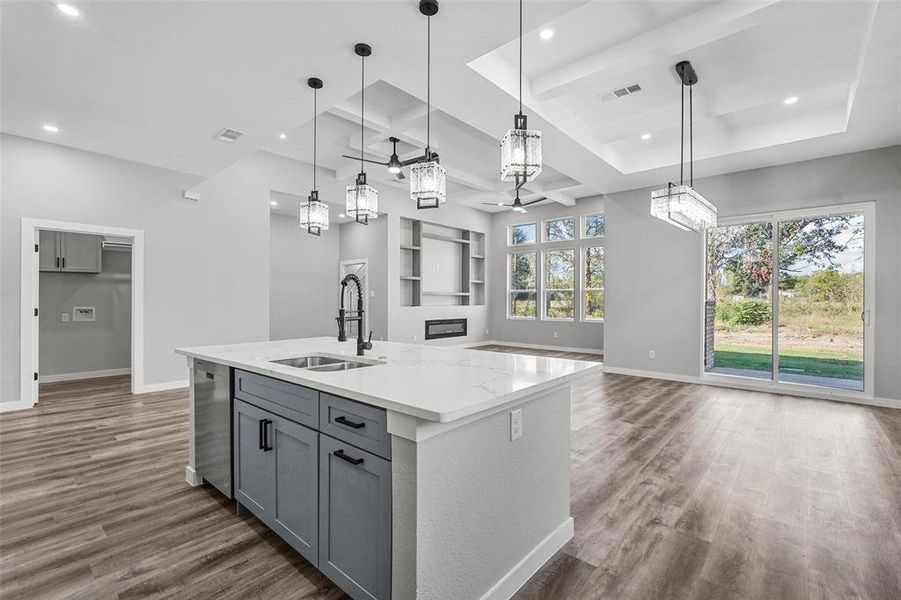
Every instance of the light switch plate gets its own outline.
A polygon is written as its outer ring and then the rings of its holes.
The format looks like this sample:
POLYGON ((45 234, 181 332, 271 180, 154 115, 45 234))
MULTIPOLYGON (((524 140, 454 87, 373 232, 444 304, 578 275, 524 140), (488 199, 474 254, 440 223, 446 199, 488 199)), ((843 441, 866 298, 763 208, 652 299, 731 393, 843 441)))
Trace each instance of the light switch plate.
POLYGON ((69 313, 61 313, 61 321, 64 322, 68 322, 69 320, 69 313))
POLYGON ((510 429, 511 441, 515 441, 521 438, 523 432, 522 413, 522 409, 518 408, 510 412, 510 429))

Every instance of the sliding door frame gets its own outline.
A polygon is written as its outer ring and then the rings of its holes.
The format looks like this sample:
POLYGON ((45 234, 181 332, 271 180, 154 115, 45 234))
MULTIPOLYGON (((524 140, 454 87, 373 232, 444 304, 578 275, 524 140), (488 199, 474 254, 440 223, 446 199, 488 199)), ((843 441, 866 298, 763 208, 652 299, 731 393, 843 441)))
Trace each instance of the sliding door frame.
POLYGON ((874 398, 875 341, 874 336, 877 316, 875 312, 876 234, 876 201, 864 202, 760 213, 718 219, 718 227, 767 222, 773 223, 773 242, 775 246, 773 254, 772 300, 772 363, 771 378, 768 380, 742 376, 707 372, 704 363, 704 343, 706 331, 705 305, 707 298, 707 232, 700 236, 702 265, 700 315, 700 371, 702 380, 723 385, 777 392, 782 391, 798 394, 808 393, 812 395, 868 401, 874 398), (845 215, 854 213, 863 214, 864 220, 864 303, 861 319, 864 338, 864 391, 857 391, 806 384, 779 381, 778 330, 779 299, 778 294, 779 228, 778 223, 803 218, 818 218, 845 215))

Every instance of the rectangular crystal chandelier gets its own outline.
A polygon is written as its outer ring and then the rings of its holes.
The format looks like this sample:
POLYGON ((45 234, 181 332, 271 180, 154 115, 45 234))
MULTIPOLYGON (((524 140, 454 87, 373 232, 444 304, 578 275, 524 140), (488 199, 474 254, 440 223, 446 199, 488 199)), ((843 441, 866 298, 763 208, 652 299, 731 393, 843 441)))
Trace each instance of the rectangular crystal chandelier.
POLYGON ((365 174, 362 173, 358 176, 356 185, 346 187, 346 214, 355 218, 356 222, 367 223, 370 218, 374 219, 378 217, 378 191, 372 186, 367 184, 365 174))
POLYGON ((319 235, 321 231, 329 229, 329 206, 318 199, 318 191, 314 190, 311 193, 306 202, 300 202, 300 226, 307 229, 308 232, 315 235, 319 235))
POLYGON ((526 115, 515 115, 515 127, 507 131, 501 143, 501 179, 508 182, 517 180, 522 183, 533 180, 542 172, 542 157, 541 134, 540 130, 530 130, 526 128, 526 115))
POLYGON ((446 170, 435 160, 415 164, 411 167, 410 178, 410 197, 417 202, 417 209, 430 208, 437 208, 440 203, 446 202, 446 170))
POLYGON ((652 191, 651 215, 661 219, 684 230, 698 231, 716 226, 717 220, 717 208, 687 184, 677 186, 670 184, 668 188, 652 191))

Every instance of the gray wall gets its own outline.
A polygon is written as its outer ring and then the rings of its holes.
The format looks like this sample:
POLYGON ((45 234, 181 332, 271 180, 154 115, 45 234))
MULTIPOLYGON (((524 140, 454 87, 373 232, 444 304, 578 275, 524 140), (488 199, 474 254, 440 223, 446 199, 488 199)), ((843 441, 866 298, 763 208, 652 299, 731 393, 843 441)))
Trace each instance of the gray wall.
MULTIPOLYGON (((683 232, 649 215, 650 188, 606 195, 606 290, 605 365, 687 376, 701 375, 700 351, 702 284, 702 248, 698 234, 683 232), (648 359, 648 349, 656 349, 656 360, 648 359)), ((696 188, 717 206, 721 217, 867 201, 876 201, 876 287, 874 331, 875 339, 875 396, 885 398, 899 398, 901 391, 901 254, 901 147, 887 148, 696 180, 696 188)))
MULTIPOLYGON (((599 197, 581 199, 572 207, 555 204, 530 207, 525 215, 509 211, 500 212, 493 215, 488 244, 492 250, 491 259, 487 264, 489 275, 489 286, 490 332, 488 337, 493 340, 508 342, 588 349, 601 351, 605 348, 604 322, 521 320, 508 320, 506 302, 507 278, 508 226, 516 224, 538 222, 540 231, 541 220, 555 217, 574 216, 579 221, 584 214, 604 212, 604 201, 599 197), (554 337, 555 331, 559 337, 554 337)), ((577 300, 580 293, 577 288, 577 300)))
POLYGON ((102 272, 97 274, 45 272, 40 273, 40 317, 40 364, 39 371, 42 377, 56 375, 130 368, 131 359, 131 253, 127 251, 107 251, 102 255, 102 272), (95 322, 76 322, 71 320, 73 306, 92 306, 96 308, 95 322), (70 319, 67 323, 61 320, 61 313, 67 313, 70 319))
POLYGON ((272 213, 270 219, 270 248, 269 339, 288 339, 336 334, 336 326, 333 320, 337 313, 337 286, 340 229, 332 226, 318 237, 308 234, 300 228, 296 218, 272 213))
MULTIPOLYGON (((387 271, 388 254, 387 249, 387 234, 388 226, 387 215, 382 215, 365 226, 353 222, 345 223, 340 226, 339 260, 368 258, 369 312, 366 318, 366 327, 373 332, 372 340, 384 340, 388 338, 387 271)), ((331 301, 331 317, 335 316, 338 303, 338 266, 336 261, 332 276, 327 280, 327 294, 331 301)), ((352 323, 348 333, 349 337, 355 335, 356 325, 352 323)), ((333 327, 329 334, 335 333, 333 327)))

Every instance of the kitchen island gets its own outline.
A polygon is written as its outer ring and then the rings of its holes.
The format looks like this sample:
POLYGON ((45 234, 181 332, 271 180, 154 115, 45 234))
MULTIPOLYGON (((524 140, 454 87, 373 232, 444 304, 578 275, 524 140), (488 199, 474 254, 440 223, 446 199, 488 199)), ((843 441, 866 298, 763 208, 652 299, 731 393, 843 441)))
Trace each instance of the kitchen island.
MULTIPOLYGON (((210 364, 229 375, 233 493, 240 506, 251 510, 353 598, 448 599, 508 598, 571 538, 569 442, 571 380, 600 370, 599 363, 422 345, 376 342, 364 358, 356 356, 356 342, 317 338, 178 349, 193 367, 210 364)), ((198 432, 207 431, 195 410, 195 397, 205 381, 194 381, 202 371, 192 367, 192 438, 186 478, 195 486, 208 476, 197 465, 198 432)))

